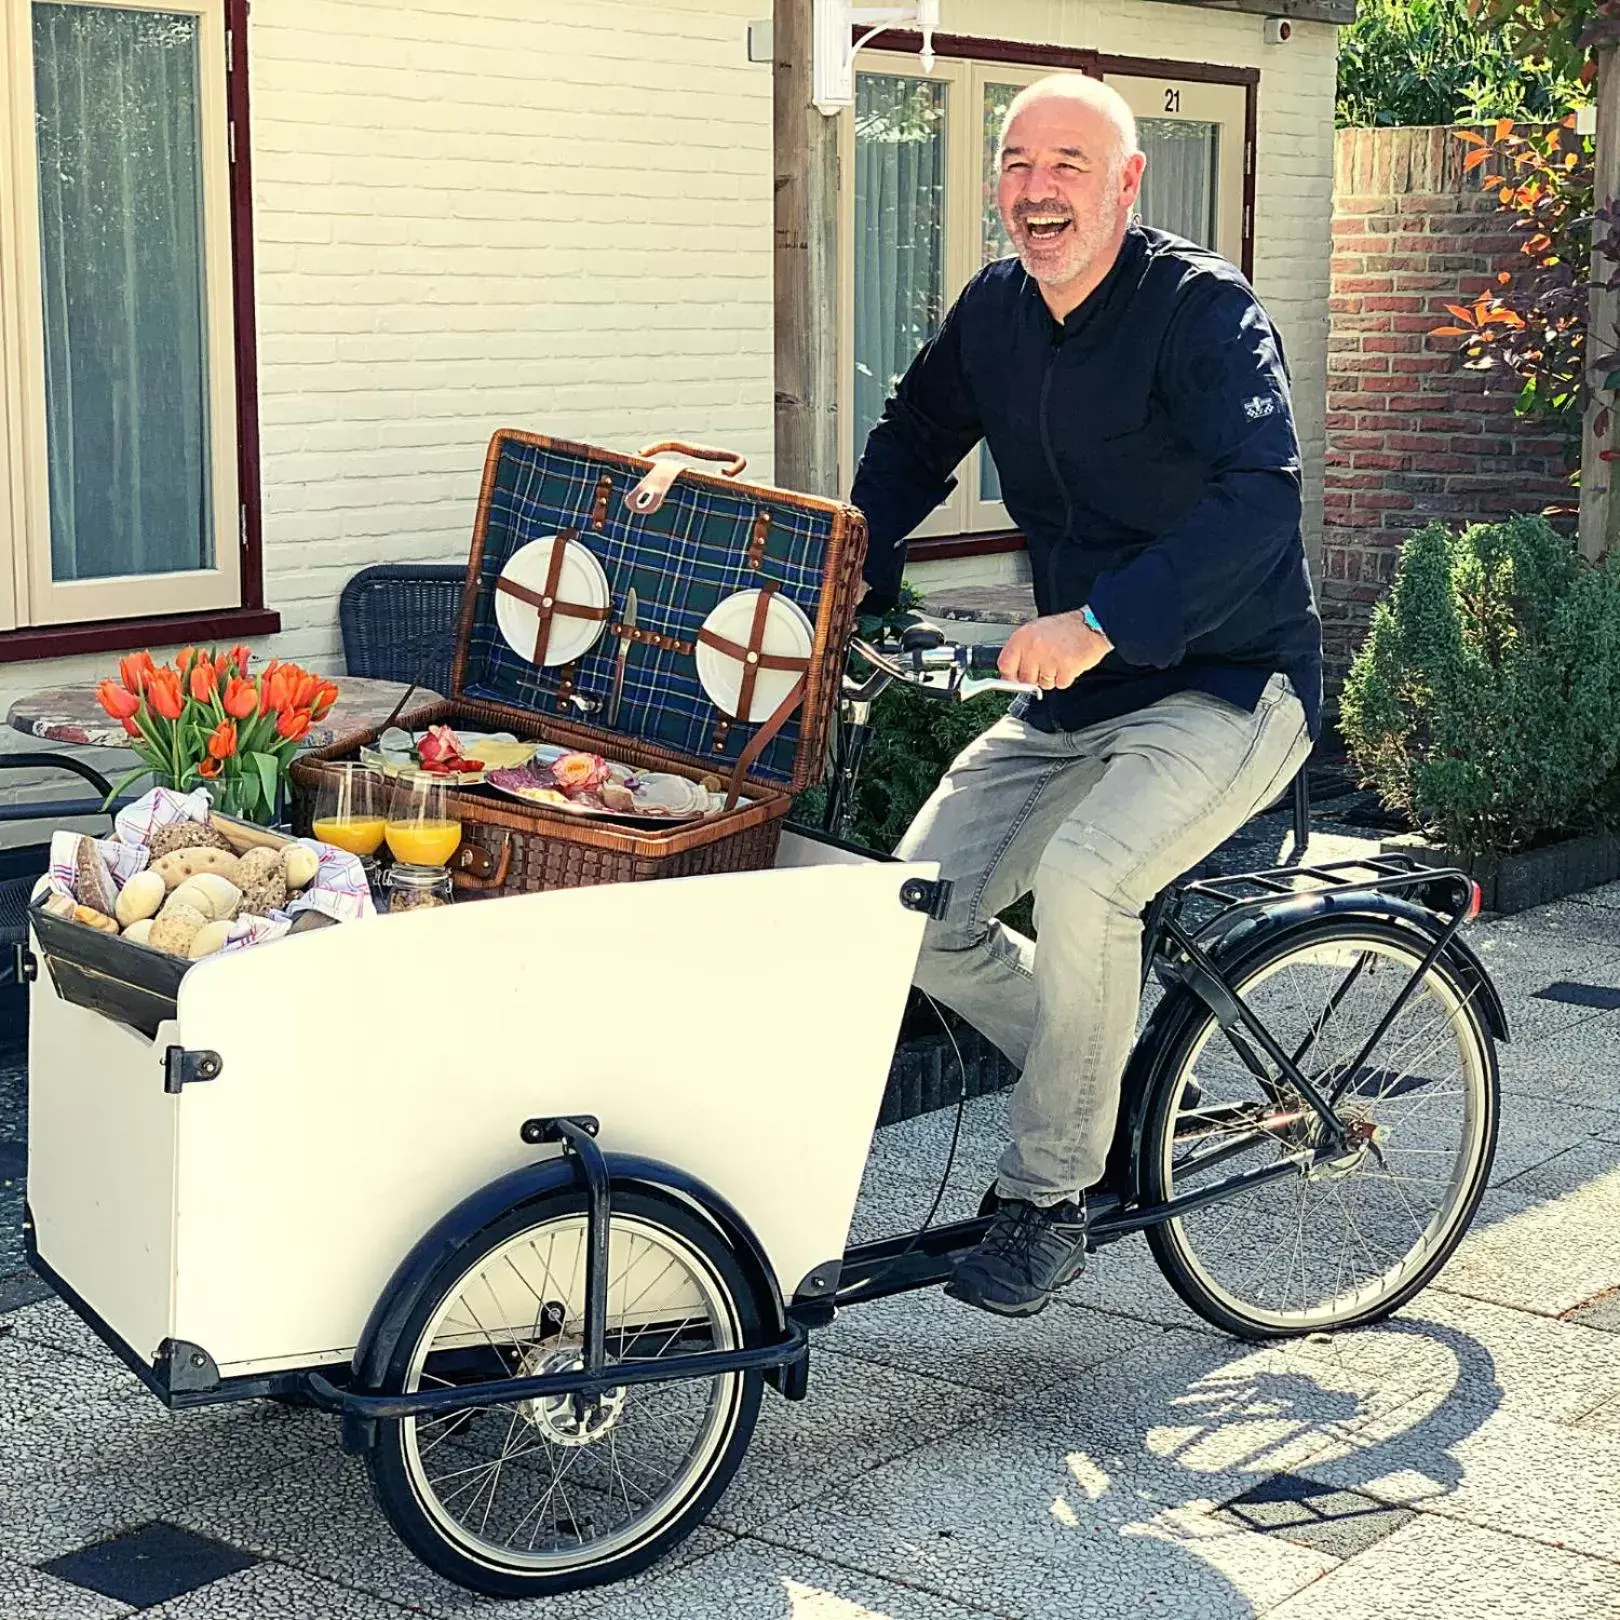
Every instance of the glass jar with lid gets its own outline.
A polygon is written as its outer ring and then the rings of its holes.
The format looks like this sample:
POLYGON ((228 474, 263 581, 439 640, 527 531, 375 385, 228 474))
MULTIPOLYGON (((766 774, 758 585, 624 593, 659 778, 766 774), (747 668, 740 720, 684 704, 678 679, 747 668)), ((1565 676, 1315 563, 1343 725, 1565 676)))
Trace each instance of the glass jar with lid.
POLYGON ((449 868, 442 865, 424 865, 396 862, 383 875, 382 888, 388 914, 449 905, 453 898, 453 880, 449 868))

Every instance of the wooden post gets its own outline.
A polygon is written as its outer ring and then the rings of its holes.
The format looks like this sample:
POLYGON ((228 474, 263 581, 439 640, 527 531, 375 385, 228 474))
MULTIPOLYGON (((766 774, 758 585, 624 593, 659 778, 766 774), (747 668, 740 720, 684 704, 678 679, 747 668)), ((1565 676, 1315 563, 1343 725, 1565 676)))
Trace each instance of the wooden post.
POLYGON ((774 143, 775 483, 804 493, 839 496, 837 366, 839 315, 837 241, 838 172, 837 119, 822 115, 812 104, 812 0, 773 0, 774 143))
MULTIPOLYGON (((1601 452, 1620 446, 1620 396, 1610 395, 1594 401, 1583 422, 1578 537, 1580 553, 1593 562, 1620 545, 1620 501, 1615 498, 1614 483, 1620 476, 1620 461, 1602 461, 1601 452), (1601 438, 1593 429, 1604 403, 1608 403, 1610 420, 1601 438)), ((1620 197, 1620 53, 1612 43, 1600 47, 1598 58, 1594 179, 1595 204, 1620 197)), ((1590 294, 1587 355, 1620 350, 1620 290, 1600 290, 1595 281, 1615 274, 1615 264, 1594 255, 1590 294)))

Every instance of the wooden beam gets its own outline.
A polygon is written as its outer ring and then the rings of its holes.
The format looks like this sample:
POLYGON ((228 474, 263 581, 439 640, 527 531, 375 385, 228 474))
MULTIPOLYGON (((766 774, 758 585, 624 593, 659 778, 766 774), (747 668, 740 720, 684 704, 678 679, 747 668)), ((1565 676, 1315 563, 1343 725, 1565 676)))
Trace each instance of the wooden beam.
POLYGON ((780 486, 811 494, 838 495, 837 353, 838 349, 838 120, 821 114, 812 104, 812 0, 773 0, 774 148, 775 482, 780 486))
POLYGON ((1348 26, 1356 20, 1358 0, 1161 0, 1161 3, 1199 6, 1205 9, 1217 9, 1250 13, 1271 17, 1281 17, 1293 20, 1320 22, 1348 26))
MULTIPOLYGON (((1602 461, 1602 453, 1620 444, 1620 407, 1613 404, 1615 396, 1609 395, 1592 399, 1583 422, 1578 537, 1580 553, 1593 562, 1620 545, 1620 500, 1615 499, 1614 484, 1620 461, 1602 461), (1611 402, 1610 417, 1605 433, 1599 437, 1594 428, 1606 398, 1611 402)), ((1594 177, 1594 198, 1599 203, 1620 197, 1620 52, 1611 44, 1600 47, 1598 59, 1594 177)), ((1597 281, 1614 273, 1612 264, 1594 254, 1589 299, 1587 355, 1620 349, 1620 291, 1599 288, 1597 281)))

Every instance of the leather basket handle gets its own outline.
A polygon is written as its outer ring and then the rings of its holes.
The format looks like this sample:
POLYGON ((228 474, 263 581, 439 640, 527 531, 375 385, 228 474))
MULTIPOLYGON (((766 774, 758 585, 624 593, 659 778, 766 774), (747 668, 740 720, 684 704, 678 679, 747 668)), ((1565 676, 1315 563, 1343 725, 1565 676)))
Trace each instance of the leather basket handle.
POLYGON ((693 444, 678 440, 658 441, 640 450, 640 458, 649 458, 661 452, 676 452, 695 459, 727 463, 722 469, 722 476, 737 477, 746 469, 747 461, 744 456, 727 450, 693 444))
POLYGON ((498 889, 506 882, 512 855, 510 832, 504 831, 498 855, 470 842, 463 842, 450 863, 454 888, 483 891, 498 889))

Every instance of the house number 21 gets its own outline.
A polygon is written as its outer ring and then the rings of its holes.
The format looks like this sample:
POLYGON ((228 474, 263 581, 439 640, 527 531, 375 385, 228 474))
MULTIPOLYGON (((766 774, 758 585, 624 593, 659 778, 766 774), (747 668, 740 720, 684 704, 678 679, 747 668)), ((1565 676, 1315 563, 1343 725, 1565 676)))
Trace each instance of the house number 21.
POLYGON ((1176 88, 1166 88, 1164 92, 1164 109, 1166 113, 1180 113, 1180 90, 1176 88))

